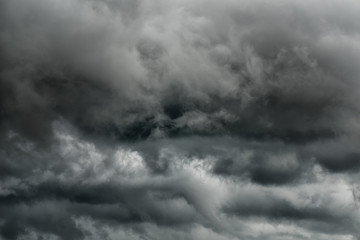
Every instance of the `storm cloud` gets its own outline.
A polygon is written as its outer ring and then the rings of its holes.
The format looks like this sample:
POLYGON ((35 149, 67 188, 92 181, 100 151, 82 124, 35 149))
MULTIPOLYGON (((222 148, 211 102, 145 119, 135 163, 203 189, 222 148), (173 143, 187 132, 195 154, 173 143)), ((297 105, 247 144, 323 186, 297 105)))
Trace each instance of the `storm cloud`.
POLYGON ((155 1, 143 0, 13 0, 0 2, 0 240, 49 239, 255 239, 321 239, 351 240, 360 239, 360 174, 360 113, 360 2, 353 0, 308 1, 190 0, 155 1))

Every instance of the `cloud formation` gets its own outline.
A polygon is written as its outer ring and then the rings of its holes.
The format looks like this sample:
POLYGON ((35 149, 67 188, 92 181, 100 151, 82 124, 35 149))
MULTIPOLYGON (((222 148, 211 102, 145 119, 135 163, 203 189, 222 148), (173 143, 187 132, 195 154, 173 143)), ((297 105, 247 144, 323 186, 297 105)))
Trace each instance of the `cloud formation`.
POLYGON ((354 0, 323 2, 319 0, 301 1, 198 0, 148 1, 100 0, 14 0, 0 2, 0 239, 219 239, 223 240, 238 239, 360 239, 359 185, 360 153, 358 147, 360 128, 359 122, 360 4, 354 0))

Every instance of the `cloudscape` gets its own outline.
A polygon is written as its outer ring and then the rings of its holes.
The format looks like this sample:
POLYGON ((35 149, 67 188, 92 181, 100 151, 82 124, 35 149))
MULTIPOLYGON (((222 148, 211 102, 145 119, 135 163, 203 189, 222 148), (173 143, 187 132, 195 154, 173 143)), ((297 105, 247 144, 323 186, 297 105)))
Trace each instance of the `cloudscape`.
POLYGON ((98 240, 282 240, 360 240, 360 2, 356 0, 221 0, 6 0, 0 2, 0 240, 7 240, 98 240))

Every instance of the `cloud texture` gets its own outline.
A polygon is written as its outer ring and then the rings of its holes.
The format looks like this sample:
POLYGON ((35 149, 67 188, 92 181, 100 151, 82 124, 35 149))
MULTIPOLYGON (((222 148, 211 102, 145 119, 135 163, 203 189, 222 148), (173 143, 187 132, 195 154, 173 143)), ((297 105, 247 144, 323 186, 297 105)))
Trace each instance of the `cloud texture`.
POLYGON ((353 0, 308 1, 212 0, 132 0, 12 0, 0 2, 0 239, 8 240, 19 239, 201 239, 227 240, 240 239, 276 239, 353 240, 360 239, 360 174, 360 104, 360 2, 353 0))

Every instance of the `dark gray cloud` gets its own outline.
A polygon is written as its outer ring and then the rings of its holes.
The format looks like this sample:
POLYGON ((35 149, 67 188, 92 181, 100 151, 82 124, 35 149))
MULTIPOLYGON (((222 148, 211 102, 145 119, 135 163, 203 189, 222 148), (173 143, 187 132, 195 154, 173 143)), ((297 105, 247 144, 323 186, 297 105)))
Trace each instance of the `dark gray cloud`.
POLYGON ((360 193, 358 184, 360 164, 359 139, 359 116, 360 4, 354 0, 322 2, 318 0, 308 1, 204 1, 177 0, 173 1, 73 0, 15 0, 0 2, 0 239, 276 239, 359 239, 360 212, 358 208, 360 193))

